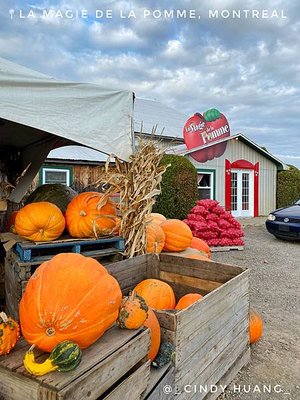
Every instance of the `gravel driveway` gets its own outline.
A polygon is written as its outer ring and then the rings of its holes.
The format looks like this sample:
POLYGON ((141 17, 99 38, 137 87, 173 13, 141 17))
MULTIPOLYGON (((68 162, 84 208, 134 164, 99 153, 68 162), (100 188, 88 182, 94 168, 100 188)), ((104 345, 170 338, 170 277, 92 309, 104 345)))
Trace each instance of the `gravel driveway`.
POLYGON ((213 260, 250 268, 250 299, 252 307, 260 313, 264 321, 264 335, 260 342, 252 346, 251 361, 238 375, 220 399, 233 400, 282 400, 300 400, 300 243, 283 241, 276 239, 266 231, 264 226, 244 226, 245 236, 245 249, 241 251, 234 251, 213 253, 213 260))

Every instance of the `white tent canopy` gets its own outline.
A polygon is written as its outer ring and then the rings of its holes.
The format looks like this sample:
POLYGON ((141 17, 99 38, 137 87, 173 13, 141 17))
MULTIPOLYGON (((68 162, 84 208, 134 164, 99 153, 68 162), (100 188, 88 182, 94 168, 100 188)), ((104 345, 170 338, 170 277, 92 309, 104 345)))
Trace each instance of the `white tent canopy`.
POLYGON ((107 89, 97 85, 59 81, 0 58, 0 148, 14 148, 23 153, 23 166, 30 165, 29 172, 22 179, 23 183, 22 188, 16 196, 16 189, 12 201, 18 201, 25 187, 33 177, 51 149, 68 144, 79 144, 87 146, 107 154, 111 154, 127 161, 133 150, 132 123, 134 94, 129 91, 107 89))

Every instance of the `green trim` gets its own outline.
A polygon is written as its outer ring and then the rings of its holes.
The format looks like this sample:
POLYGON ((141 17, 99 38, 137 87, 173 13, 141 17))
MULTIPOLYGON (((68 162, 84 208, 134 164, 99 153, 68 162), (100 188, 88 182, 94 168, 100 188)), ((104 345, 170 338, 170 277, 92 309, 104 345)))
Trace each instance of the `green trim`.
POLYGON ((72 166, 64 165, 56 165, 50 164, 52 165, 47 164, 43 164, 40 169, 39 172, 39 185, 42 185, 43 183, 43 169, 47 169, 48 170, 53 169, 53 170, 57 169, 68 170, 69 172, 69 177, 70 183, 69 181, 69 186, 71 186, 73 182, 73 168, 72 166))
POLYGON ((202 173, 212 173, 213 175, 213 200, 215 200, 216 196, 216 169, 204 169, 196 168, 197 172, 197 174, 202 173))

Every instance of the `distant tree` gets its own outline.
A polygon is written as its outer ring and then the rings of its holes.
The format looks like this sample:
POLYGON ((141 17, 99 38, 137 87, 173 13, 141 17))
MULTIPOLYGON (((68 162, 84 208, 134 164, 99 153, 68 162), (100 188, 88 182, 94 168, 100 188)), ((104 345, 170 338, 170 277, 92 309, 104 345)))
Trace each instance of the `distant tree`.
POLYGON ((261 150, 262 149, 267 152, 269 153, 268 149, 264 146, 261 146, 261 150))
POLYGON ((169 165, 166 171, 163 175, 161 186, 161 194, 157 197, 156 202, 153 207, 153 212, 157 212, 162 214, 167 218, 185 219, 192 207, 194 207, 198 199, 197 178, 197 171, 193 164, 186 157, 175 155, 164 155, 164 156, 161 162, 162 165, 169 165))
POLYGON ((300 170, 295 166, 290 164, 286 164, 289 168, 289 170, 300 170))
POLYGON ((291 169, 282 171, 278 173, 277 182, 277 207, 283 207, 288 205, 292 203, 300 198, 300 171, 296 167, 291 169))

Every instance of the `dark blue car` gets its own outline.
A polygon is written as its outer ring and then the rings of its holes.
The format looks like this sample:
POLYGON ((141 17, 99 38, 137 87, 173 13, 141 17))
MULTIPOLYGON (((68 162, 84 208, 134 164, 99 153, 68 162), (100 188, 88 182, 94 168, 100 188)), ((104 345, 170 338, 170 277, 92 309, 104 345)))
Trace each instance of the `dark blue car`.
POLYGON ((300 239, 300 199, 290 206, 281 208, 274 211, 269 214, 266 221, 266 227, 268 232, 281 239, 300 239))

